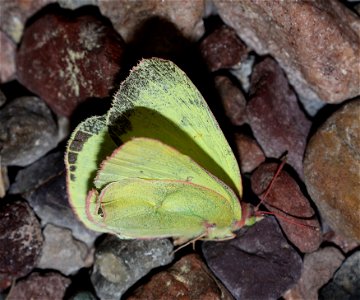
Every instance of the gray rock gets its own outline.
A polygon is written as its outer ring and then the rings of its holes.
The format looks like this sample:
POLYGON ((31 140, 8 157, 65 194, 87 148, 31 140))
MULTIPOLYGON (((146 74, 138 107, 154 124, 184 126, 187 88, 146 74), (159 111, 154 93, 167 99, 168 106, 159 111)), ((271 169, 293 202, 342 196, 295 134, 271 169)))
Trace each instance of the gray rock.
POLYGON ((154 240, 121 240, 114 236, 108 236, 99 246, 96 250, 95 257, 95 262, 93 272, 91 276, 91 280, 94 286, 98 296, 102 299, 119 299, 127 289, 154 268, 170 263, 173 258, 171 253, 173 248, 172 244, 168 239, 154 240))
POLYGON ((41 224, 44 226, 49 223, 62 227, 71 229, 74 237, 79 240, 84 242, 90 247, 92 246, 94 241, 100 234, 85 227, 78 219, 71 208, 67 198, 65 173, 61 175, 57 176, 45 183, 35 190, 25 196, 37 215, 41 218, 41 224))
POLYGON ((65 168, 64 161, 64 153, 60 152, 55 152, 57 153, 52 153, 38 160, 29 166, 19 171, 16 176, 15 181, 11 186, 9 193, 12 194, 21 194, 35 189, 47 181, 63 172, 65 168))
POLYGON ((357 251, 347 258, 340 268, 335 274, 332 281, 325 286, 321 290, 319 294, 319 299, 334 300, 340 299, 345 300, 360 299, 360 251, 357 251))
POLYGON ((44 269, 52 269, 57 270, 66 275, 70 275, 75 273, 80 269, 84 267, 89 267, 93 261, 93 256, 86 245, 82 242, 75 240, 72 235, 70 230, 55 226, 51 224, 49 224, 43 229, 44 241, 42 252, 37 267, 44 269))
POLYGON ((14 100, 0 110, 0 143, 0 154, 2 157, 2 164, 7 165, 25 166, 31 164, 57 145, 58 141, 57 125, 53 117, 51 112, 45 103, 37 97, 22 97, 14 100))

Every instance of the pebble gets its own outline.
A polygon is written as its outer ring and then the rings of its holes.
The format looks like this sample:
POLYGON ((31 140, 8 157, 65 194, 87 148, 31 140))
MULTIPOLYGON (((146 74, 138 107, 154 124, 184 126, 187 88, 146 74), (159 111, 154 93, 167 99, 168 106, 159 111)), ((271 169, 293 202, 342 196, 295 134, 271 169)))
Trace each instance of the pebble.
POLYGON ((112 1, 100 0, 98 4, 102 14, 110 19, 115 29, 117 30, 127 43, 132 42, 135 37, 154 19, 161 19, 174 25, 186 39, 193 41, 199 39, 204 33, 204 27, 203 18, 205 7, 205 0, 199 0, 195 1, 191 0, 174 0, 170 1, 144 0, 132 1, 124 0, 112 1))
POLYGON ((57 146, 58 142, 58 132, 57 125, 47 105, 40 99, 36 97, 21 97, 10 102, 0 110, 0 136, 0 153, 2 164, 7 166, 11 165, 22 166, 26 166, 32 163, 57 146))
MULTIPOLYGON (((1 47, 0 56, 0 83, 3 83, 11 80, 15 78, 15 56, 16 46, 14 42, 2 31, 0 29, 0 43, 1 47)), ((1 99, 0 101, 0 108, 1 106, 1 99)))
POLYGON ((205 299, 232 300, 233 298, 223 285, 217 281, 199 256, 195 254, 190 254, 183 257, 167 270, 158 273, 151 277, 149 281, 135 290, 127 299, 130 300, 153 299, 205 299))
POLYGON ((360 124, 359 120, 360 112, 360 98, 346 103, 330 116, 311 138, 307 146, 304 163, 304 170, 306 187, 312 199, 316 203, 321 215, 334 231, 344 236, 359 242, 360 238, 359 213, 360 211, 360 186, 359 181, 360 159, 360 124))
POLYGON ((355 251, 351 256, 347 258, 341 266, 336 272, 332 280, 321 289, 319 295, 319 299, 334 300, 340 299, 345 300, 360 299, 360 251, 355 251))
POLYGON ((356 96, 360 94, 360 87, 358 79, 358 61, 360 30, 360 22, 358 16, 337 0, 332 0, 324 2, 303 0, 299 1, 282 2, 262 1, 253 2, 249 0, 233 2, 226 0, 214 0, 214 4, 222 20, 229 26, 235 29, 238 36, 250 47, 260 55, 268 54, 274 57, 285 71, 290 82, 300 96, 309 113, 314 115, 321 106, 321 102, 338 103, 356 96))
POLYGON ((25 300, 32 299, 45 300, 49 299, 54 300, 63 300, 67 288, 70 284, 70 279, 67 278, 57 273, 53 272, 50 272, 45 274, 33 273, 28 277, 16 283, 10 290, 10 292, 6 299, 9 300, 25 300))
POLYGON ((256 140, 244 134, 240 133, 235 133, 235 142, 237 151, 239 155, 240 165, 240 169, 242 173, 251 173, 255 169, 262 163, 265 161, 265 156, 262 150, 256 141, 256 140))
POLYGON ((171 262, 173 258, 171 253, 173 248, 172 244, 169 239, 153 240, 121 240, 114 236, 107 236, 96 249, 95 256, 95 261, 91 278, 97 294, 102 299, 118 299, 123 295, 125 291, 154 268, 165 265, 171 262))
POLYGON ((233 68, 245 61, 247 57, 249 51, 247 47, 237 36, 236 32, 231 28, 226 26, 222 26, 214 31, 203 40, 200 45, 200 51, 210 71, 214 72, 221 69, 233 68))
POLYGON ((26 202, 18 201, 4 202, 2 201, 0 208, 0 286, 0 290, 3 290, 10 286, 13 280, 26 275, 35 267, 42 249, 43 241, 40 225, 34 213, 26 202))
POLYGON ((288 150, 287 162, 296 170, 301 179, 303 176, 303 157, 311 124, 299 105, 296 95, 290 86, 285 75, 279 65, 272 58, 265 58, 255 66, 252 75, 250 93, 250 100, 247 106, 247 118, 255 138, 268 157, 278 158, 288 150))
POLYGON ((236 238, 228 241, 212 242, 204 242, 202 247, 205 260, 210 268, 219 279, 228 289, 236 299, 278 299, 286 291, 297 282, 300 277, 302 266, 302 260, 298 253, 288 243, 283 235, 279 226, 273 217, 268 217, 251 227, 245 228, 239 231, 236 238))
POLYGON ((41 269, 53 269, 59 271, 65 275, 70 275, 74 274, 84 267, 90 267, 93 262, 93 257, 91 252, 84 243, 74 239, 70 230, 55 226, 51 224, 47 224, 43 230, 44 242, 41 255, 37 267, 41 269))
POLYGON ((238 126, 243 125, 246 121, 246 101, 245 97, 240 89, 226 76, 219 75, 214 78, 216 88, 220 98, 225 111, 226 115, 230 120, 232 124, 238 126))
POLYGON ((111 26, 98 17, 88 14, 77 15, 76 12, 70 13, 65 10, 60 10, 56 13, 51 13, 41 16, 26 28, 16 56, 18 79, 23 85, 46 101, 53 111, 61 115, 70 117, 79 104, 89 99, 104 98, 111 95, 110 91, 114 88, 115 80, 121 69, 121 63, 124 51, 124 43, 122 39, 111 26))

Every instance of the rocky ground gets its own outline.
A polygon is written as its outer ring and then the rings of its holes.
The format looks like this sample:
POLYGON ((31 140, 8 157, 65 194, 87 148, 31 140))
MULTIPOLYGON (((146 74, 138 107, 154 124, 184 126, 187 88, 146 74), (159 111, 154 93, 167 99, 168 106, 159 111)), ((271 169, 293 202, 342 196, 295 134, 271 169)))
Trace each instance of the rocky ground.
POLYGON ((290 1, 166 0, 113 1, 97 0, 1 0, 0 8, 0 299, 286 299, 360 299, 360 43, 360 4, 355 1, 290 1), (171 239, 122 241, 114 236, 91 231, 78 221, 69 205, 65 181, 64 153, 69 135, 78 123, 88 116, 105 114, 120 83, 141 58, 154 56, 172 60, 185 71, 206 99, 237 156, 243 177, 244 201, 255 203, 261 199, 283 156, 287 152, 286 164, 261 208, 277 215, 267 217, 253 226, 239 231, 235 239, 221 242, 197 242, 194 249, 189 246, 174 253, 171 239))

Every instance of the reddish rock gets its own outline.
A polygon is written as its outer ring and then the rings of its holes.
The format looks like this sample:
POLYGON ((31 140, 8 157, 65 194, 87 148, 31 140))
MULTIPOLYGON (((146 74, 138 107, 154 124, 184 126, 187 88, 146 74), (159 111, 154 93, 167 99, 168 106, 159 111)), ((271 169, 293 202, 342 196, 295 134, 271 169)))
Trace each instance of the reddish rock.
POLYGON ((24 202, 17 201, 4 204, 0 207, 0 270, 0 290, 6 289, 11 284, 14 279, 27 275, 35 266, 37 262, 42 249, 43 240, 40 225, 35 215, 29 206, 29 205, 24 202))
POLYGON ((237 148, 239 156, 240 162, 240 168, 242 173, 252 172, 256 168, 263 162, 265 161, 265 157, 263 152, 258 144, 254 139, 247 136, 243 134, 235 134, 235 141, 237 148))
POLYGON ((318 290, 331 279, 336 270, 340 267, 344 259, 344 255, 335 247, 327 247, 310 254, 306 254, 304 258, 303 269, 300 279, 296 285, 290 290, 285 293, 284 298, 286 300, 294 300, 299 299, 314 300, 318 300, 318 290))
POLYGON ((311 124, 298 104, 295 93, 289 85, 283 72, 276 62, 270 58, 266 58, 258 64, 254 68, 251 80, 250 101, 247 107, 247 116, 254 135, 267 157, 273 157, 278 158, 288 150, 287 162, 296 170, 301 178, 303 175, 303 167, 302 162, 307 138, 311 124))
MULTIPOLYGON (((353 240, 346 238, 332 230, 333 229, 328 228, 328 232, 327 230, 323 235, 323 238, 324 242, 332 243, 339 247, 342 251, 342 252, 347 254, 356 248, 360 246, 360 242, 357 242, 353 240)), ((324 224, 323 222, 323 227, 327 225, 326 223, 324 224)))
POLYGON ((286 72, 287 76, 301 98, 312 100, 320 100, 330 103, 337 103, 356 96, 360 94, 359 72, 360 22, 358 16, 336 0, 322 1, 257 1, 247 0, 241 1, 213 0, 218 12, 223 21, 234 29, 243 41, 261 55, 270 54, 275 58, 286 72))
POLYGON ((246 101, 244 96, 242 92, 228 77, 224 76, 215 76, 215 84, 221 100, 226 114, 230 120, 232 124, 237 125, 243 125, 246 121, 246 101))
POLYGON ((133 294, 129 296, 128 300, 145 299, 151 300, 154 299, 192 299, 196 300, 219 299, 226 299, 230 300, 233 299, 229 293, 212 275, 200 258, 194 254, 183 257, 171 267, 167 270, 159 273, 151 277, 150 281, 136 289, 133 294))
MULTIPOLYGON (((15 54, 16 46, 15 44, 4 32, 0 31, 0 67, 1 65, 0 72, 0 83, 2 83, 14 79, 15 75, 15 54)), ((0 107, 1 105, 1 100, 0 102, 0 107)))
POLYGON ((144 25, 148 21, 155 18, 163 19, 174 24, 184 37, 193 40, 197 40, 203 35, 204 31, 203 17, 205 6, 204 0, 167 0, 163 1, 153 0, 145 0, 135 1, 121 0, 115 1, 99 0, 98 4, 102 14, 110 19, 115 29, 119 32, 126 42, 131 42, 134 38, 136 34, 144 25))
POLYGON ((360 242, 360 228, 359 223, 360 201, 360 126, 359 118, 360 114, 360 99, 358 99, 347 103, 338 110, 331 116, 327 120, 316 132, 312 137, 307 147, 304 163, 305 182, 309 193, 311 197, 316 204, 322 216, 332 229, 347 238, 360 242))
MULTIPOLYGON (((308 200, 302 193, 296 181, 283 169, 276 178, 271 188, 267 197, 263 203, 269 211, 276 213, 279 222, 288 239, 301 251, 305 253, 313 252, 318 249, 322 240, 322 235, 319 222, 308 200)), ((251 175, 251 185, 254 192, 263 199, 264 193, 272 180, 279 165, 275 163, 264 163, 251 175)))
POLYGON ((200 45, 200 49, 202 56, 207 64, 210 71, 214 71, 225 68, 231 68, 239 64, 245 60, 249 51, 247 47, 237 36, 235 31, 229 27, 223 26, 213 32, 202 41, 200 45))
POLYGON ((67 278, 57 273, 48 273, 44 275, 37 273, 32 273, 29 277, 18 282, 11 289, 6 299, 11 300, 26 300, 30 299, 53 300, 60 300, 64 299, 65 292, 67 288, 70 284, 70 279, 67 278))
POLYGON ((56 113, 66 116, 70 116, 78 104, 90 98, 101 98, 109 96, 110 91, 114 86, 115 77, 119 73, 124 49, 124 44, 121 38, 112 27, 92 15, 83 15, 76 17, 74 13, 64 10, 63 15, 57 14, 47 14, 38 19, 26 29, 16 58, 18 79, 22 84, 45 100, 56 113))

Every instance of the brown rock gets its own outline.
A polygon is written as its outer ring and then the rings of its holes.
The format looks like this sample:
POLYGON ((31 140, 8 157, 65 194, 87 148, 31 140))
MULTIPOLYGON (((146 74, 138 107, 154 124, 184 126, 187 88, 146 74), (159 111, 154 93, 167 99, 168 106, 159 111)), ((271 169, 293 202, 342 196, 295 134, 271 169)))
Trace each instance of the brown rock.
POLYGON ((29 205, 24 202, 17 201, 9 203, 3 204, 0 208, 0 290, 6 289, 10 285, 12 280, 27 275, 35 266, 41 252, 43 240, 40 225, 35 215, 29 206, 29 205))
POLYGON ((29 89, 44 99, 55 112, 66 116, 70 116, 78 104, 89 98, 100 98, 107 97, 114 84, 115 76, 119 73, 124 44, 121 38, 111 26, 105 25, 102 21, 91 15, 84 15, 77 17, 64 9, 64 14, 48 14, 43 16, 30 25, 25 32, 17 56, 17 71, 18 79, 29 89))
POLYGON ((234 28, 242 40, 259 54, 270 54, 275 57, 281 66, 285 70, 290 82, 295 88, 301 98, 321 100, 330 103, 340 102, 360 94, 359 75, 359 44, 360 22, 358 17, 337 0, 324 1, 255 1, 247 0, 241 1, 213 0, 219 14, 226 24, 234 28))
MULTIPOLYGON (((15 54, 16 46, 15 44, 4 32, 0 31, 0 50, 1 48, 0 55, 0 83, 1 83, 12 80, 15 76, 15 54)), ((1 102, 0 105, 1 107, 1 102)))
POLYGON ((265 157, 263 152, 258 144, 254 139, 247 136, 243 134, 235 134, 235 141, 240 159, 240 168, 242 173, 252 172, 256 168, 263 162, 265 161, 265 157))
POLYGON ((340 267, 344 259, 343 255, 336 247, 326 247, 315 252, 305 255, 304 260, 302 273, 300 279, 295 287, 285 293, 284 298, 286 300, 299 299, 314 300, 318 300, 318 290, 331 279, 336 270, 340 267))
POLYGON ((230 120, 232 124, 237 125, 243 125, 246 121, 246 101, 244 96, 242 92, 228 77, 220 75, 215 77, 215 84, 221 100, 226 114, 230 120))
POLYGON ((151 277, 150 281, 144 285, 136 289, 133 294, 129 296, 128 300, 145 299, 151 300, 154 299, 187 299, 200 300, 233 299, 229 293, 210 273, 206 266, 198 256, 193 254, 183 257, 171 267, 167 270, 159 273, 151 277))
POLYGON ((135 1, 121 0, 115 1, 99 0, 99 7, 103 15, 109 18, 117 31, 119 32, 126 42, 130 42, 133 40, 136 33, 148 20, 155 18, 160 18, 165 20, 174 24, 184 37, 194 41, 198 39, 204 34, 204 26, 202 18, 203 17, 205 5, 203 0, 199 0, 195 1, 191 0, 167 0, 163 1, 153 0, 145 0, 135 1))
POLYGON ((26 0, 13 0, 11 1, 1 1, 0 18, 0 29, 8 35, 15 42, 17 43, 21 40, 26 20, 36 12, 49 3, 56 2, 55 0, 34 0, 30 1, 26 0))
POLYGON ((44 275, 37 273, 32 273, 29 277, 18 282, 15 286, 11 288, 10 292, 6 299, 11 300, 26 300, 30 299, 53 300, 60 300, 64 299, 64 295, 67 288, 70 284, 70 280, 67 278, 57 273, 48 273, 44 275))
POLYGON ((360 114, 360 99, 358 99, 347 103, 332 115, 317 131, 311 139, 307 147, 304 164, 304 168, 305 182, 309 193, 326 222, 331 226, 333 230, 349 238, 360 242, 360 228, 359 223, 360 201, 360 126, 359 118, 360 114))
POLYGON ((254 67, 251 80, 250 99, 247 108, 247 118, 256 139, 267 157, 279 157, 286 151, 288 151, 287 162, 296 170, 301 178, 303 175, 303 167, 302 162, 308 134, 311 124, 298 104, 296 96, 292 89, 289 85, 283 72, 276 62, 270 58, 266 58, 254 67))
MULTIPOLYGON (((332 243, 339 247, 342 251, 342 252, 346 254, 352 251, 356 248, 360 246, 360 242, 357 242, 351 239, 345 237, 329 228, 328 227, 328 231, 327 231, 323 234, 323 238, 324 242, 332 243)), ((324 227, 328 224, 324 223, 323 222, 323 227, 324 227)))
POLYGON ((200 50, 202 55, 210 70, 210 71, 214 71, 225 68, 231 68, 239 64, 246 59, 248 53, 248 49, 246 45, 237 37, 236 33, 233 29, 223 26, 213 32, 202 41, 200 45, 200 50))
POLYGON ((319 222, 316 217, 315 213, 306 197, 302 193, 296 181, 283 169, 279 173, 270 189, 266 199, 264 199, 264 194, 278 169, 279 165, 275 163, 264 163, 251 175, 251 184, 253 191, 263 199, 263 203, 269 211, 276 213, 277 219, 288 239, 301 251, 305 253, 313 252, 318 249, 322 240, 322 236, 319 222))
POLYGON ((3 198, 6 194, 6 192, 9 187, 9 180, 7 172, 7 167, 1 165, 1 155, 0 158, 0 198, 3 198))

